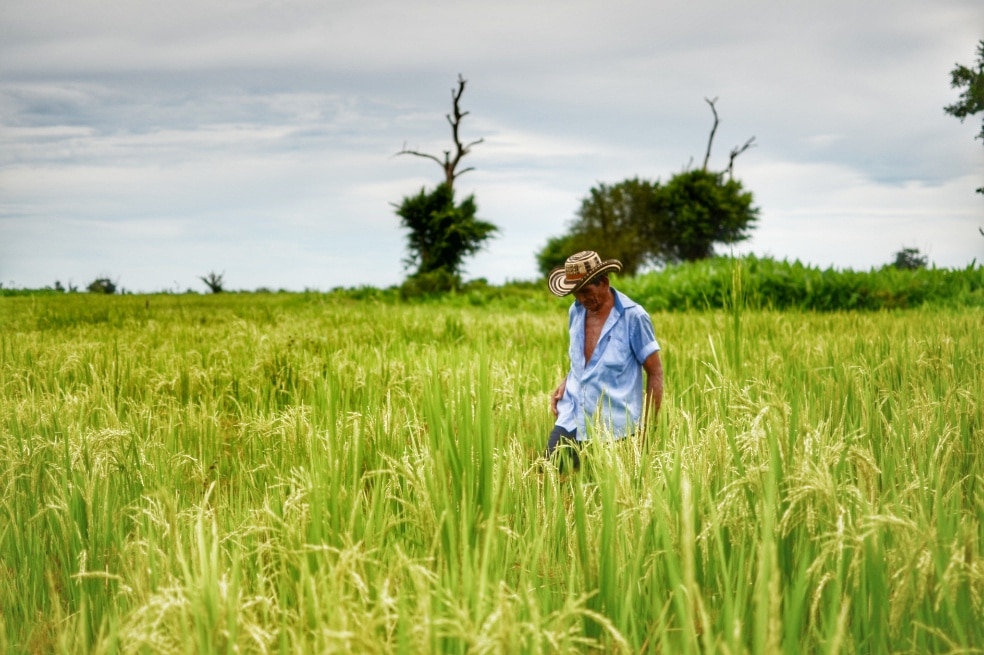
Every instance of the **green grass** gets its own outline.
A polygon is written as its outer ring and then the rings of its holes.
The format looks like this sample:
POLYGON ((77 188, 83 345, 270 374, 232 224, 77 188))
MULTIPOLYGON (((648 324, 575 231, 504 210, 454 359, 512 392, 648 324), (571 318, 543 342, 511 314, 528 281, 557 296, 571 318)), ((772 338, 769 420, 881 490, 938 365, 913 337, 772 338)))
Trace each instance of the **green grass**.
POLYGON ((984 319, 975 308, 820 314, 749 309, 744 286, 734 291, 727 311, 654 313, 668 388, 658 426, 642 441, 590 445, 582 472, 565 476, 538 460, 551 424, 547 397, 566 367, 566 303, 392 303, 310 293, 101 297, 77 294, 0 298, 0 651, 14 653, 350 653, 825 653, 980 652, 984 646, 984 472, 984 319))

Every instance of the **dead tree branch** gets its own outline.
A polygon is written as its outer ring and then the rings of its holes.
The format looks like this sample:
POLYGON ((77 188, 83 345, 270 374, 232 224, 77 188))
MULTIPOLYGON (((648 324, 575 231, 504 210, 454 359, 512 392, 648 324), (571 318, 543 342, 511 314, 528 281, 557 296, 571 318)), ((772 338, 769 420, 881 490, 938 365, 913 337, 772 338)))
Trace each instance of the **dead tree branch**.
POLYGON ((474 166, 457 170, 462 158, 470 152, 472 147, 483 142, 482 137, 466 144, 461 141, 459 134, 459 130, 462 119, 471 112, 460 110, 460 99, 465 89, 466 81, 459 73, 457 89, 452 89, 453 113, 445 115, 451 127, 455 153, 453 157, 450 150, 445 150, 443 160, 432 154, 409 149, 405 145, 397 155, 411 155, 428 159, 436 162, 443 169, 448 186, 452 188, 454 182, 457 177, 469 171, 474 170, 474 166))
POLYGON ((719 119, 715 104, 719 98, 716 97, 712 100, 705 98, 705 100, 709 105, 714 117, 714 122, 709 137, 702 170, 707 171, 709 161, 712 149, 712 145, 715 134, 719 124, 719 119))
MULTIPOLYGON (((713 100, 705 98, 712 111, 714 119, 713 125, 708 140, 703 166, 703 170, 707 172, 712 149, 713 141, 720 122, 718 113, 715 106, 718 99, 716 96, 713 100)), ((753 136, 744 143, 744 145, 735 147, 730 151, 729 162, 726 171, 730 180, 733 176, 733 168, 735 159, 741 154, 750 148, 754 146, 755 137, 753 136)))
POLYGON ((750 148, 754 146, 755 137, 753 136, 746 141, 744 145, 740 147, 735 147, 731 150, 729 158, 729 164, 727 170, 729 179, 733 178, 733 171, 734 159, 741 154, 750 148))

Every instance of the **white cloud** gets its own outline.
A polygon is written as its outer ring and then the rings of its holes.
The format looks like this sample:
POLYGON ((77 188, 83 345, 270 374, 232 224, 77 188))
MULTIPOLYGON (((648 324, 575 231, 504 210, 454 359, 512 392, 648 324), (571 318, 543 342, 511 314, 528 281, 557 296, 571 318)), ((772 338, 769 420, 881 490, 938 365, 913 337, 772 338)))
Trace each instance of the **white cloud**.
POLYGON ((974 176, 966 175, 939 185, 928 185, 916 182, 894 185, 874 185, 856 170, 831 166, 776 164, 754 168, 746 177, 751 180, 763 209, 758 228, 750 241, 738 248, 739 252, 754 252, 821 266, 866 269, 889 263, 901 247, 916 247, 929 256, 931 262, 944 267, 961 267, 973 260, 984 263, 984 239, 977 238, 977 227, 984 224, 981 202, 973 193, 974 176))
POLYGON ((536 276, 534 254, 549 236, 561 233, 591 185, 636 176, 666 178, 702 157, 712 117, 703 99, 717 97, 721 119, 711 166, 724 167, 729 149, 755 135, 756 147, 739 157, 735 171, 762 207, 762 221, 748 247, 777 257, 863 268, 886 262, 901 245, 918 246, 940 265, 960 266, 981 255, 976 226, 984 224, 984 204, 974 192, 984 174, 976 120, 962 125, 941 110, 956 97, 947 75, 956 62, 972 63, 984 10, 976 0, 880 3, 837 0, 828 3, 589 1, 370 0, 366 2, 267 0, 178 0, 169 4, 115 0, 7 0, 0 22, 0 280, 33 286, 113 272, 127 288, 150 290, 178 285, 196 286, 197 275, 222 268, 235 288, 393 284, 401 279, 404 238, 390 203, 442 179, 434 162, 393 155, 404 145, 439 155, 451 138, 445 116, 458 72, 468 78, 462 139, 484 138, 465 162, 477 168, 459 179, 459 194, 476 193, 481 216, 499 225, 502 233, 468 264, 468 273, 495 281, 536 276))

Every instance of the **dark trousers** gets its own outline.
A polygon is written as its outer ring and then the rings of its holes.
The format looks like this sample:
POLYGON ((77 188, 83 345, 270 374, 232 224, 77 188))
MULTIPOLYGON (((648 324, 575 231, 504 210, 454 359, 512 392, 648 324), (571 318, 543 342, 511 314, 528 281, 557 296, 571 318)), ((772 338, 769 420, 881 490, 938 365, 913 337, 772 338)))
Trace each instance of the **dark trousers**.
POLYGON ((569 464, 573 471, 577 471, 580 467, 580 460, 579 456, 580 444, 576 438, 576 430, 568 430, 560 426, 555 425, 549 436, 546 452, 546 459, 556 458, 559 469, 563 472, 569 464))

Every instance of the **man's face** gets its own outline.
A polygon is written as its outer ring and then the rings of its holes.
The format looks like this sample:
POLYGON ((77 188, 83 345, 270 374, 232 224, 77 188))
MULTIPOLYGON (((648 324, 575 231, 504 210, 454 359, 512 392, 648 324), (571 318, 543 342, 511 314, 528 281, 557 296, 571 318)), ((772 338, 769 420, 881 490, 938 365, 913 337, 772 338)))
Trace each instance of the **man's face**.
POLYGON ((606 277, 599 280, 593 281, 583 287, 574 294, 577 301, 589 311, 596 311, 602 307, 607 298, 610 293, 610 286, 606 277))

